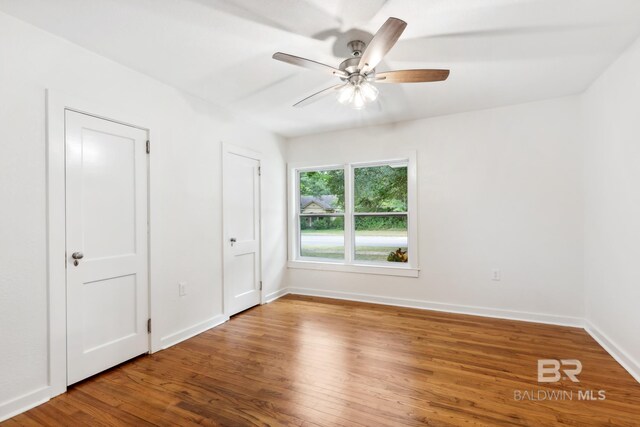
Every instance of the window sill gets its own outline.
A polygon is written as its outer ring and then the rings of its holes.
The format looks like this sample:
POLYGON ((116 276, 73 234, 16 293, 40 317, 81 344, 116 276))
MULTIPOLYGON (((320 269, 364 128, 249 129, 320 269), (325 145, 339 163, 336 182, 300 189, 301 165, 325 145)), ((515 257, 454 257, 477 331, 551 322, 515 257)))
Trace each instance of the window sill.
POLYGON ((418 278, 420 269, 401 266, 397 267, 393 266, 382 266, 366 264, 346 264, 318 261, 307 261, 297 260, 288 262, 288 268, 343 272, 382 275, 418 278))

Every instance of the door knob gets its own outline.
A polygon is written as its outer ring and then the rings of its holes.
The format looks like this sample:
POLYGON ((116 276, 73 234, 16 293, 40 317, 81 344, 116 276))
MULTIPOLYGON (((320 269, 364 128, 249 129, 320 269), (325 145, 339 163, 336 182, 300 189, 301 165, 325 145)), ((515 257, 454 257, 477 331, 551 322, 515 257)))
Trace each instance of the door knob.
POLYGON ((75 252, 72 255, 73 260, 74 258, 74 265, 77 266, 78 266, 79 262, 78 261, 84 257, 83 253, 81 252, 75 252))
POLYGON ((235 243, 236 243, 236 239, 237 238, 233 237, 231 239, 230 237, 230 242, 233 247, 234 242, 235 243))

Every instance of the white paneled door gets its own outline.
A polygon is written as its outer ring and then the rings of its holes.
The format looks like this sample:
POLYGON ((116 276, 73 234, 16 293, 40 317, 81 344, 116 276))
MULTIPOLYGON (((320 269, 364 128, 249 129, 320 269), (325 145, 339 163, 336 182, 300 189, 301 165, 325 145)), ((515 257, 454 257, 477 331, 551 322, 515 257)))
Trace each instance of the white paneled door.
POLYGON ((66 240, 67 262, 67 384, 74 383, 148 351, 149 345, 147 322, 149 309, 148 264, 147 165, 146 145, 147 131, 72 111, 65 111, 66 137, 66 240))
POLYGON ((229 316, 261 303, 261 242, 260 219, 260 158, 258 153, 235 147, 225 145, 223 151, 223 176, 224 246, 224 277, 225 313, 229 316))

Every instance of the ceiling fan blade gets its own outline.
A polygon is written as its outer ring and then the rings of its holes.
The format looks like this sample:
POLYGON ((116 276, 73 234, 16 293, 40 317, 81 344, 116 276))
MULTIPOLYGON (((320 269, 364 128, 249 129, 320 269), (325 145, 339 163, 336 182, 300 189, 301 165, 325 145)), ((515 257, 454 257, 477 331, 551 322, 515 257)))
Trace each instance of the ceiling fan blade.
POLYGON ((407 23, 397 18, 390 17, 380 28, 369 43, 366 48, 360 59, 358 67, 362 73, 366 74, 376 67, 383 58, 391 49, 397 41, 406 27, 407 23))
POLYGON ((320 63, 315 61, 287 54, 280 52, 276 52, 272 57, 277 60, 302 67, 322 71, 328 73, 335 76, 342 77, 348 77, 348 73, 344 71, 338 69, 325 64, 320 63))
POLYGON ((346 84, 338 84, 322 90, 311 95, 307 97, 293 105, 295 107, 302 107, 310 104, 316 101, 338 89, 344 86, 346 84))
POLYGON ((428 82, 443 81, 447 79, 450 73, 450 70, 428 69, 415 69, 411 70, 404 70, 388 71, 375 74, 375 83, 413 83, 428 82))

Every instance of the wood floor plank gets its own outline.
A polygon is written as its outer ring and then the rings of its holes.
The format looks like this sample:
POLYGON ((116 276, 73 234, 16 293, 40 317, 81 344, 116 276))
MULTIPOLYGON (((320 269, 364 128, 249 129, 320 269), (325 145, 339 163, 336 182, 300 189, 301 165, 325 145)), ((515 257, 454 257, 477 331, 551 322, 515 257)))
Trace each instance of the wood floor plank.
POLYGON ((246 311, 230 321, 162 352, 136 359, 71 387, 69 392, 2 424, 31 426, 198 425, 221 426, 421 426, 640 426, 640 385, 582 329, 319 298, 289 295, 269 304, 246 311), (578 382, 537 383, 537 359, 579 359, 584 366, 578 382), (515 392, 572 393, 572 400, 515 400, 515 392), (578 400, 578 392, 586 390, 606 391, 606 400, 578 400))

